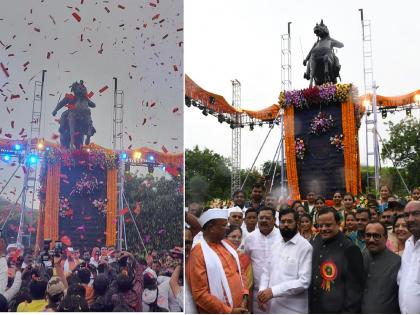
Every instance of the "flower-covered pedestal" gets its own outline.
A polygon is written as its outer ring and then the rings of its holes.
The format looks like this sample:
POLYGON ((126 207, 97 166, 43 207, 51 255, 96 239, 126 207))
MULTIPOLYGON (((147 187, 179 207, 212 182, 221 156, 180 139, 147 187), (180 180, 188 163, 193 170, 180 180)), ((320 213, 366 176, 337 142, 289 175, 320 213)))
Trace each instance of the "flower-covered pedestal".
POLYGON ((38 246, 42 246, 42 239, 49 239, 53 241, 61 241, 67 246, 73 246, 81 249, 107 245, 115 245, 116 238, 117 196, 117 168, 119 161, 118 154, 93 144, 81 150, 71 151, 50 144, 45 152, 40 177, 41 186, 39 193, 41 208, 39 221, 43 231, 38 232, 37 241, 38 246))
POLYGON ((306 89, 281 92, 279 98, 279 104, 284 110, 284 122, 286 149, 286 165, 289 190, 289 194, 292 199, 304 199, 310 190, 331 200, 335 191, 349 191, 356 195, 361 189, 359 152, 358 147, 358 128, 362 114, 362 109, 357 103, 357 90, 350 84, 326 84, 306 89))

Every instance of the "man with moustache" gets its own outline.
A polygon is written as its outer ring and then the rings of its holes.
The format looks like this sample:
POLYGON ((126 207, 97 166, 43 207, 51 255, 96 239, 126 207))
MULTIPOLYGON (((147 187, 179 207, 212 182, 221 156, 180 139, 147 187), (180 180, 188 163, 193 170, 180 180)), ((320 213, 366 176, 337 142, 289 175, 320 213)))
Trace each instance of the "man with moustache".
POLYGON ((364 235, 366 245, 366 249, 362 252, 366 277, 366 280, 363 292, 361 308, 361 312, 367 314, 378 314, 389 313, 393 314, 400 313, 398 302, 398 292, 397 277, 401 262, 400 256, 392 252, 386 248, 387 232, 385 225, 379 222, 371 222, 367 224, 364 235))
POLYGON ((238 226, 236 227, 241 227, 243 223, 243 213, 242 209, 237 206, 236 206, 229 209, 228 210, 229 218, 228 216, 228 221, 229 225, 238 226))
POLYGON ((186 268, 186 277, 194 300, 197 307, 198 313, 235 313, 239 314, 248 313, 247 307, 248 301, 248 293, 246 278, 241 269, 238 255, 236 251, 229 242, 224 240, 228 224, 228 211, 225 209, 211 209, 204 212, 199 218, 199 222, 202 227, 203 232, 202 236, 193 247, 189 254, 188 261, 186 268))
POLYGON ((234 207, 236 206, 243 210, 244 211, 246 210, 245 203, 245 192, 242 190, 236 190, 233 194, 233 199, 234 207))
POLYGON ((324 207, 319 210, 319 235, 313 240, 312 273, 311 282, 309 290, 309 312, 318 314, 329 313, 359 313, 360 311, 364 275, 362 255, 358 247, 351 242, 340 230, 340 215, 334 208, 328 207, 324 207))
POLYGON ((311 277, 312 247, 309 242, 298 233, 298 213, 291 208, 280 211, 279 216, 279 226, 282 239, 272 246, 271 253, 263 272, 257 297, 259 306, 262 310, 266 310, 268 305, 268 313, 272 314, 287 313, 308 313, 308 289, 311 277))
POLYGON ((264 202, 265 186, 261 183, 257 182, 253 184, 251 194, 251 198, 246 204, 245 202, 245 207, 248 208, 252 207, 258 211, 264 207, 264 202))
POLYGON ((366 247, 364 235, 366 226, 371 220, 371 214, 369 209, 359 208, 356 213, 355 215, 357 223, 357 230, 353 232, 348 236, 353 243, 354 244, 359 247, 362 252, 366 247))
POLYGON ((275 223, 275 209, 264 207, 258 212, 258 228, 251 232, 245 240, 245 251, 250 257, 252 265, 254 282, 253 299, 253 314, 259 314, 266 313, 258 307, 257 295, 260 287, 260 281, 263 273, 263 269, 271 253, 271 249, 272 245, 281 239, 279 231, 274 225, 275 223))
POLYGON ((404 216, 408 229, 413 234, 406 242, 398 277, 399 291, 399 305, 402 313, 420 313, 420 231, 420 201, 410 201, 405 207, 404 212, 404 216))

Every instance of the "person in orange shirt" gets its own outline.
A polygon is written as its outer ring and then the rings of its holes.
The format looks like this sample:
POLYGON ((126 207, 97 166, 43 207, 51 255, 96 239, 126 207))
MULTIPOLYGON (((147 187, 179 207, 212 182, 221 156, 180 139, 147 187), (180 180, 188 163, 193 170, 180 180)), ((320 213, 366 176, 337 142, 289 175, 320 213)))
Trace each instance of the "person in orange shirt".
POLYGON ((246 278, 244 274, 242 274, 238 255, 230 242, 224 239, 226 232, 228 220, 228 213, 226 209, 210 209, 203 213, 199 219, 199 222, 202 228, 203 236, 193 248, 190 254, 186 269, 187 280, 199 313, 230 313, 243 314, 248 313, 247 307, 248 301, 248 293, 246 278))
POLYGON ((78 271, 78 276, 82 284, 86 291, 86 293, 85 297, 87 302, 89 306, 94 302, 95 296, 94 290, 92 286, 89 284, 91 280, 91 273, 87 268, 83 268, 78 271))

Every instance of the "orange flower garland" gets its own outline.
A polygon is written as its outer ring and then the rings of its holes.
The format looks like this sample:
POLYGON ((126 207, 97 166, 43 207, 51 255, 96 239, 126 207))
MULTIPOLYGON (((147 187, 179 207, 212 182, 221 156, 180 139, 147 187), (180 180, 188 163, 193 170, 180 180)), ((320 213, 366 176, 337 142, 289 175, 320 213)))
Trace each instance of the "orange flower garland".
POLYGON ((296 157, 295 144, 295 134, 294 121, 294 107, 289 105, 284 111, 284 119, 285 141, 286 169, 287 170, 288 186, 291 199, 296 200, 300 200, 299 183, 297 173, 296 157))
POLYGON ((344 162, 345 178, 346 190, 350 192, 354 195, 357 195, 360 190, 361 185, 360 180, 360 172, 359 157, 357 135, 357 130, 355 118, 355 110, 354 105, 350 99, 342 103, 342 126, 344 137, 344 162))
POLYGON ((106 246, 115 246, 116 242, 116 223, 117 193, 118 189, 117 188, 117 179, 118 169, 109 169, 107 172, 107 200, 108 200, 107 204, 106 227, 106 246))
POLYGON ((44 239, 51 239, 54 243, 58 238, 58 217, 59 203, 60 183, 61 163, 57 163, 48 167, 47 176, 47 184, 46 193, 44 223, 44 239))

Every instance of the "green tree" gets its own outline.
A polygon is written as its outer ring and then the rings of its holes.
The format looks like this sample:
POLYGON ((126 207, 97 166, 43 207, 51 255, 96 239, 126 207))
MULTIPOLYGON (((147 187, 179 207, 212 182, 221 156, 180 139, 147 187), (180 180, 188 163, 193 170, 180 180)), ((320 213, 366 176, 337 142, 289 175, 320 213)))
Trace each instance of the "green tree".
POLYGON ((250 197, 252 189, 252 185, 257 182, 261 182, 264 178, 260 172, 254 168, 251 172, 251 169, 241 170, 241 184, 242 186, 246 178, 246 181, 243 190, 244 190, 246 195, 246 199, 250 199, 250 197))
POLYGON ((393 161, 395 167, 399 170, 407 185, 410 188, 420 183, 420 134, 420 120, 415 118, 411 118, 403 120, 396 124, 390 122, 388 123, 389 127, 390 138, 384 142, 381 154, 384 160, 388 159, 393 161))
MULTIPOLYGON (((145 176, 136 176, 126 172, 125 189, 125 195, 132 211, 136 223, 139 229, 146 247, 149 252, 152 250, 167 250, 171 249, 175 246, 182 246, 183 232, 183 206, 182 177, 177 176, 168 180, 163 177, 159 179, 149 175, 145 176)), ((128 246, 130 251, 144 255, 144 251, 130 214, 125 214, 127 239, 128 246)))
POLYGON ((230 198, 230 182, 231 173, 228 159, 206 148, 201 151, 197 145, 191 150, 187 149, 185 152, 185 161, 186 201, 187 204, 193 201, 200 202, 207 202, 216 198, 225 199, 230 198))
MULTIPOLYGON (((381 183, 388 184, 392 190, 392 192, 398 196, 406 196, 407 192, 402 181, 398 174, 396 169, 393 167, 381 167, 380 172, 381 183)), ((379 192, 375 191, 375 187, 372 187, 372 180, 371 185, 368 190, 366 190, 367 184, 366 179, 367 181, 367 170, 366 166, 361 165, 361 181, 363 193, 367 194, 368 193, 374 193, 379 199, 379 192)), ((370 177, 374 174, 374 167, 370 165, 369 170, 370 177)))

